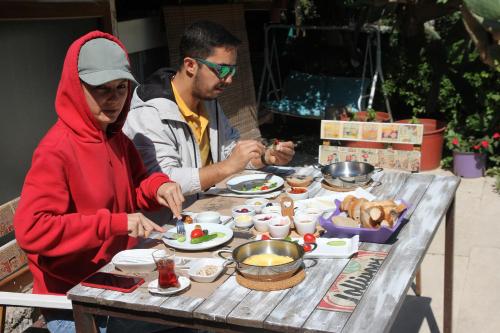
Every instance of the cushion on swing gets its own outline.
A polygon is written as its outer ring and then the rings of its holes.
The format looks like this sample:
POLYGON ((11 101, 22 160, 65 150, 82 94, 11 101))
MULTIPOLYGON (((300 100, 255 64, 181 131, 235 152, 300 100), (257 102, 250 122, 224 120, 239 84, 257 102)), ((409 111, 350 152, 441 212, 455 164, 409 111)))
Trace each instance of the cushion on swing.
POLYGON ((324 119, 325 115, 325 108, 333 106, 345 106, 357 110, 361 91, 361 85, 363 84, 362 94, 366 94, 366 90, 370 85, 372 80, 359 78, 343 77, 331 77, 323 75, 314 75, 300 72, 292 71, 285 80, 283 88, 283 99, 269 102, 265 104, 272 112, 301 117, 324 119))

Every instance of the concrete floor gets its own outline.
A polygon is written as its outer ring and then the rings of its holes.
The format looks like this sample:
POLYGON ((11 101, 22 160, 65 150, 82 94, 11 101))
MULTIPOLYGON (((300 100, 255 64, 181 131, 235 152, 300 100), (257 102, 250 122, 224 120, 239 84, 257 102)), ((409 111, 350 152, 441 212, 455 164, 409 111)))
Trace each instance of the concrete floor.
MULTIPOLYGON (((463 179, 457 192, 456 205, 455 230, 454 280, 453 303, 453 332, 463 333, 470 332, 500 332, 500 312, 497 307, 500 302, 500 195, 494 191, 494 179, 490 177, 473 179, 463 179)), ((409 333, 418 332, 442 332, 443 322, 444 229, 443 222, 430 247, 422 265, 422 297, 417 297, 410 291, 391 330, 392 333, 401 332, 409 333)), ((436 170, 429 173, 442 174, 452 174, 441 170, 436 170)))

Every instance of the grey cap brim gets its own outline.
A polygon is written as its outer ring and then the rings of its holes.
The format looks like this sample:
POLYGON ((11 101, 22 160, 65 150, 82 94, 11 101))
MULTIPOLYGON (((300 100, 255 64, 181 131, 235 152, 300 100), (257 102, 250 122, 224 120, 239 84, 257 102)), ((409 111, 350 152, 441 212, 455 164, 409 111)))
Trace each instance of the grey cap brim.
POLYGON ((138 83, 130 72, 124 71, 120 69, 113 70, 109 69, 110 70, 104 70, 95 72, 85 73, 80 73, 79 76, 81 80, 90 85, 94 86, 98 86, 114 80, 125 79, 129 80, 137 84, 138 83))

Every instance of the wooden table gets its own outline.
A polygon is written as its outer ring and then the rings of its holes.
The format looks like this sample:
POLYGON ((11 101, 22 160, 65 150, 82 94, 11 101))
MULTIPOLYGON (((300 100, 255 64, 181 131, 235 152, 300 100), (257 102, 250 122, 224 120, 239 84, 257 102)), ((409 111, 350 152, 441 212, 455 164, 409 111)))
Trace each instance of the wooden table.
MULTIPOLYGON (((193 298, 180 295, 173 297, 156 297, 143 290, 128 294, 76 286, 67 294, 73 303, 77 332, 95 332, 93 315, 101 314, 187 327, 202 328, 213 331, 264 332, 276 331, 313 332, 385 332, 391 328, 410 286, 442 219, 446 216, 444 295, 444 332, 452 332, 452 312, 454 213, 454 198, 460 179, 453 176, 439 176, 428 174, 414 174, 385 171, 380 177, 381 185, 370 190, 379 199, 399 198, 411 203, 409 222, 402 228, 386 259, 359 303, 352 313, 335 312, 317 309, 317 305, 348 262, 348 259, 322 259, 313 267, 308 269, 306 279, 300 284, 288 290, 270 292, 252 291, 239 285, 234 276, 230 277, 207 298, 193 298)), ((194 206, 218 208, 222 211, 228 211, 232 205, 244 199, 238 198, 211 197, 198 201, 194 206)), ((371 250, 386 250, 390 245, 363 243, 360 248, 371 250)), ((318 190, 319 194, 323 194, 324 190, 318 190)))

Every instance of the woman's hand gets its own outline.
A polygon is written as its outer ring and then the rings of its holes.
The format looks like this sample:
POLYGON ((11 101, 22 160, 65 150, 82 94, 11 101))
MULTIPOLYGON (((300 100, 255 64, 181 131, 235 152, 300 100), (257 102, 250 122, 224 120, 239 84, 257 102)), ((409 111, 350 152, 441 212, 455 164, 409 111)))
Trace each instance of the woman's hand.
POLYGON ((132 237, 140 237, 147 238, 152 231, 165 232, 164 228, 159 226, 152 221, 147 218, 141 213, 135 213, 131 214, 127 214, 128 222, 128 235, 132 237))
POLYGON ((158 189, 157 194, 157 199, 158 203, 162 205, 170 208, 172 212, 174 217, 181 218, 182 204, 184 201, 184 197, 180 185, 174 182, 163 183, 158 189))
POLYGON ((295 145, 292 141, 288 141, 284 142, 279 142, 271 149, 266 150, 265 159, 268 164, 277 165, 285 165, 289 163, 293 157, 295 153, 294 149, 295 145))

